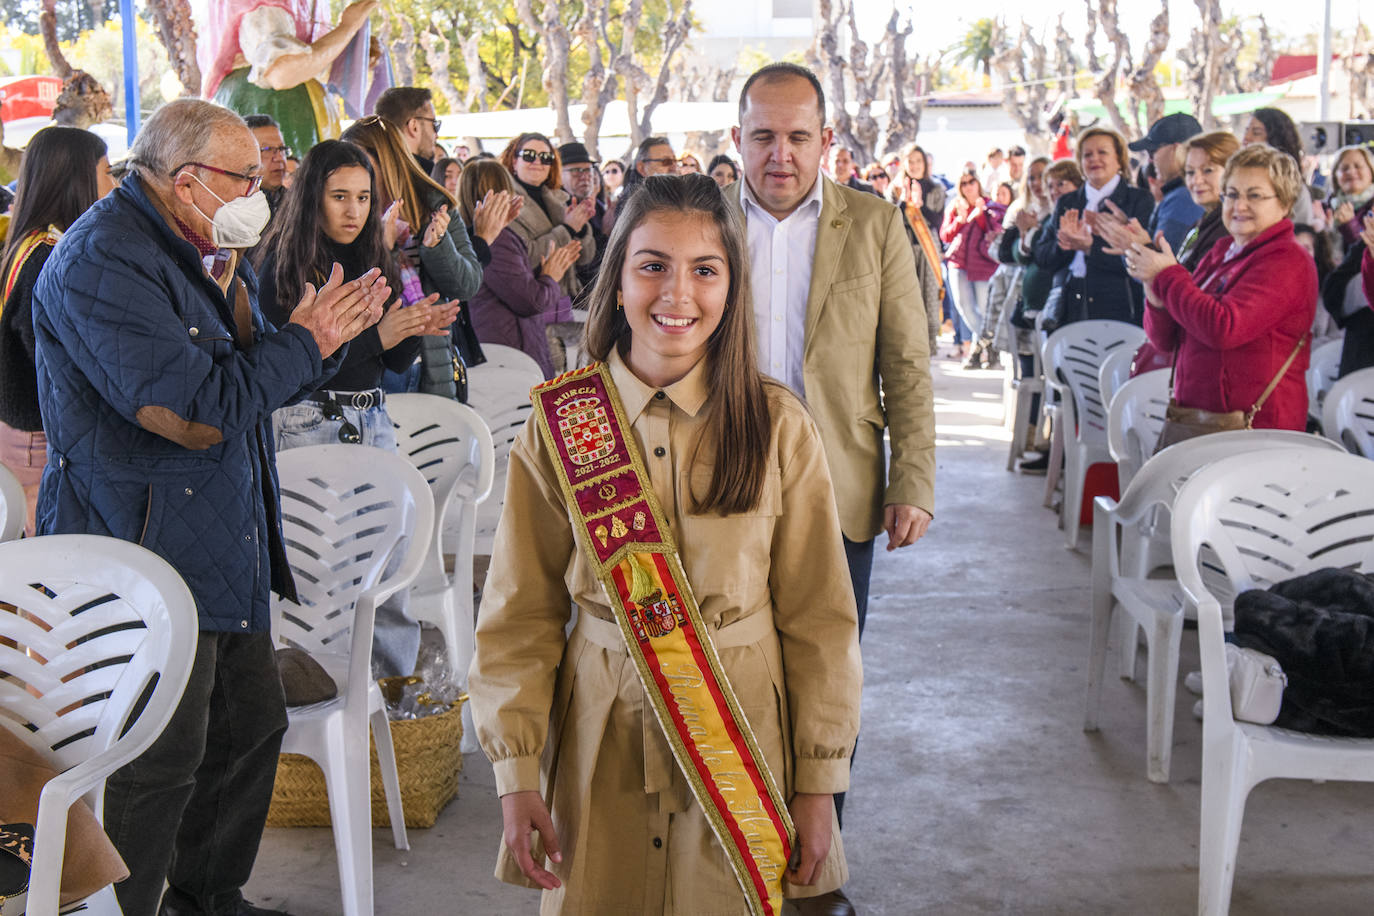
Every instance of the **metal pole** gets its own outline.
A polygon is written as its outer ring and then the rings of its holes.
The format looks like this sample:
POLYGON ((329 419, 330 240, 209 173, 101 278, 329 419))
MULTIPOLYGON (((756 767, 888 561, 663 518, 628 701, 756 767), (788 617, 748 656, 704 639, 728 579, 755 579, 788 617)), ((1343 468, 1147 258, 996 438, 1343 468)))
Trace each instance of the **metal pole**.
POLYGON ((131 147, 140 126, 140 106, 138 68, 136 44, 136 20, 133 7, 133 0, 120 0, 120 11, 122 34, 124 82, 127 141, 131 147))
POLYGON ((1319 44, 1318 74, 1319 76, 1318 121, 1327 121, 1329 117, 1331 49, 1331 0, 1324 0, 1323 26, 1319 44))

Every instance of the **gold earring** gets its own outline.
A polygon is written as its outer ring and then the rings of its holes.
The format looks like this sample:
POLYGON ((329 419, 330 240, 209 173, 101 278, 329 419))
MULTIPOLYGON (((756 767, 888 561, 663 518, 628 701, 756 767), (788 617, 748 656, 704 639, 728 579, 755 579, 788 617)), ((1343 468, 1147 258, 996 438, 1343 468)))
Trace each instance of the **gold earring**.
POLYGON ((623 293, 618 290, 616 296, 617 303, 616 306, 617 310, 623 310, 623 293))

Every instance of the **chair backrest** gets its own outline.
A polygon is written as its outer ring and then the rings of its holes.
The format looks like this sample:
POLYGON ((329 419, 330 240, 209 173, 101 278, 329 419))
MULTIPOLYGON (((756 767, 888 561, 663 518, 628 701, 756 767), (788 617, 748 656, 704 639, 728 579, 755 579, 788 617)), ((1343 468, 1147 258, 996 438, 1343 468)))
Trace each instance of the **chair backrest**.
MULTIPOLYGON (((1108 413, 1108 450, 1117 464, 1119 485, 1123 493, 1133 477, 1152 455, 1164 420, 1169 397, 1169 370, 1161 369, 1147 372, 1125 381, 1111 398, 1108 413)), ((1124 355, 1126 351, 1118 350, 1108 360, 1124 355)), ((1106 376, 1107 366, 1105 362, 1102 375, 1106 376)))
POLYGON ((1325 396, 1322 411, 1322 430, 1327 437, 1340 443, 1350 451, 1366 458, 1374 458, 1374 368, 1366 368, 1352 373, 1336 381, 1325 396))
POLYGON ((1366 459, 1327 449, 1250 450, 1215 462, 1198 471, 1182 486, 1175 501, 1171 534, 1177 579, 1196 599, 1210 592, 1203 581, 1208 572, 1223 574, 1236 591, 1266 587, 1326 566, 1374 571, 1374 465, 1366 459))
POLYGON ((27 499, 23 486, 9 469, 0 464, 0 542, 18 539, 23 531, 27 513, 27 499))
POLYGON ((0 727, 6 727, 65 771, 81 766, 91 769, 87 776, 99 780, 141 754, 159 736, 180 700, 194 661, 199 627, 194 597, 177 572, 161 557, 132 543, 93 535, 51 535, 0 544, 0 647, 0 727), (133 725, 125 732, 130 716, 151 684, 151 692, 133 725))
POLYGON ((518 348, 498 344, 484 343, 481 348, 486 358, 486 362, 471 368, 479 371, 489 368, 504 368, 517 369, 534 373, 542 380, 543 376, 543 371, 536 360, 518 348))
POLYGON ((299 647, 311 653, 348 656, 349 662, 347 691, 350 701, 359 696, 370 677, 370 660, 375 607, 385 599, 414 581, 423 565, 434 526, 434 500, 424 476, 405 458, 385 450, 363 446, 330 444, 295 448, 278 453, 283 529, 300 604, 273 597, 273 633, 280 644, 299 647), (402 551, 405 557, 398 567, 386 574, 392 557, 402 551))
POLYGON ((488 553, 504 501, 505 480, 510 450, 516 437, 533 413, 530 390, 544 380, 541 372, 530 373, 524 370, 482 365, 469 372, 469 404, 487 424, 491 434, 494 452, 493 498, 487 500, 479 507, 477 527, 478 553, 488 553))
MULTIPOLYGON (((387 410, 396 432, 399 450, 427 479, 435 499, 436 533, 458 528, 462 514, 476 511, 476 506, 488 498, 492 488, 495 461, 491 434, 482 418, 469 407, 447 398, 415 393, 394 395, 387 399, 387 410)), ((430 549, 438 555, 444 551, 443 539, 437 536, 430 549)))
POLYGON ((1323 415, 1322 407, 1327 393, 1337 380, 1343 344, 1343 338, 1326 342, 1312 349, 1306 377, 1309 400, 1309 415, 1315 419, 1320 419, 1323 415))
MULTIPOLYGON (((1144 330, 1128 323, 1108 320, 1089 320, 1076 322, 1057 329, 1045 343, 1045 369, 1047 381, 1054 376, 1061 378, 1071 392, 1077 439, 1081 442, 1107 442, 1107 405, 1100 394, 1099 371, 1104 359, 1117 350, 1135 351, 1145 339, 1144 330)), ((1067 436, 1075 431, 1066 421, 1065 432, 1067 436)))
POLYGON ((1103 402, 1109 405, 1117 392, 1130 378, 1130 371, 1135 351, 1119 348, 1109 353, 1103 360, 1099 370, 1099 388, 1103 402))

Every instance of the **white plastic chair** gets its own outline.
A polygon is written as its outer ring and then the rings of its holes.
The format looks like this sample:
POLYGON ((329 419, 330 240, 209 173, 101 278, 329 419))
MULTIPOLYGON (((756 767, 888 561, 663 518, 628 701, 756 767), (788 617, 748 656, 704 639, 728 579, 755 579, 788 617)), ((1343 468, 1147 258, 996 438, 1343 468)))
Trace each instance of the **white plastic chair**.
POLYGON ((1114 619, 1120 619, 1120 677, 1133 680, 1138 647, 1136 627, 1142 627, 1146 635, 1147 683, 1147 776, 1152 782, 1168 782, 1172 745, 1173 720, 1183 620, 1187 608, 1174 578, 1148 578, 1158 566, 1157 556, 1169 550, 1168 528, 1177 489, 1203 466, 1236 455, 1263 452, 1310 450, 1333 452, 1340 450, 1324 438, 1287 430, 1238 430, 1205 435, 1177 443, 1149 459, 1125 489, 1119 502, 1100 495, 1094 503, 1092 590, 1088 674, 1084 731, 1097 731, 1109 630, 1114 619))
POLYGON ((8 469, 0 464, 0 542, 18 539, 23 532, 27 514, 27 498, 22 485, 8 469))
MULTIPOLYGON (((418 620, 436 625, 443 633, 449 666, 457 681, 464 684, 475 647, 475 628, 473 560, 478 507, 491 493, 495 459, 490 432, 475 411, 452 400, 424 394, 402 394, 388 398, 388 412, 396 430, 400 450, 428 480, 435 503, 435 529, 425 565, 410 594, 409 613, 418 620), (453 556, 451 576, 447 571, 446 555, 453 556)), ((463 752, 476 752, 479 748, 469 706, 464 704, 463 752)))
MULTIPOLYGON (((1047 370, 1047 346, 1050 335, 1042 329, 1046 313, 1043 309, 1037 315, 1035 323, 1035 350, 1043 391, 1041 415, 1043 422, 1048 424, 1050 432, 1050 450, 1048 455, 1046 481, 1043 502, 1044 507, 1052 507, 1055 490, 1059 487, 1064 451, 1064 437, 1062 404, 1067 395, 1061 380, 1047 370)), ((1061 512, 1060 523, 1062 528, 1063 517, 1061 512)))
POLYGON ((481 365, 469 371, 469 406, 473 408, 486 424, 490 432, 494 450, 492 496, 482 503, 478 511, 474 549, 477 554, 490 555, 496 528, 504 502, 505 481, 510 449, 516 437, 532 414, 531 389, 544 380, 541 372, 505 367, 481 365))
POLYGON ((1066 546, 1073 550, 1077 548, 1084 484, 1088 468, 1094 464, 1112 460, 1107 445, 1107 407, 1100 394, 1099 373, 1103 360, 1114 351, 1123 350, 1133 353, 1145 339, 1144 330, 1128 323, 1108 320, 1087 320, 1061 327, 1051 334, 1045 345, 1045 369, 1047 381, 1058 377, 1067 391, 1063 399, 1062 418, 1065 466, 1064 493, 1061 510, 1066 546))
MULTIPOLYGON (((82 796, 101 818, 105 781, 111 773, 140 756, 161 734, 179 702, 193 665, 199 626, 194 598, 176 571, 164 559, 132 543, 91 535, 55 535, 0 544, 0 601, 18 610, 0 612, 0 724, 54 763, 60 774, 44 785, 40 798, 27 911, 30 916, 57 916, 68 809, 82 796), (125 733, 126 722, 146 689, 155 682, 141 713, 125 733)), ((88 913, 120 913, 111 887, 87 899, 88 913)))
POLYGON ((1306 377, 1309 400, 1309 417, 1317 422, 1323 418, 1323 406, 1327 393, 1337 380, 1344 339, 1336 339, 1312 348, 1306 377))
POLYGON ((1325 396, 1322 413, 1322 430, 1327 437, 1342 444, 1347 450, 1367 458, 1374 458, 1374 368, 1366 368, 1352 373, 1336 381, 1325 396))
POLYGON ((368 734, 370 721, 396 848, 408 849, 393 747, 382 696, 370 670, 375 608, 395 593, 409 587, 424 565, 434 524, 434 501, 425 479, 407 459, 384 450, 354 445, 319 445, 286 450, 277 455, 287 553, 302 604, 273 599, 273 631, 279 643, 304 649, 320 662, 338 686, 338 696, 330 701, 291 709, 281 751, 308 756, 322 768, 327 788, 345 916, 371 916, 373 909, 370 782, 368 734), (398 550, 405 558, 390 575, 383 575, 398 550))
POLYGON ((1315 449, 1249 453, 1219 461, 1196 474, 1178 493, 1172 525, 1175 568, 1186 598, 1197 607, 1204 707, 1201 797, 1199 911, 1204 916, 1222 916, 1229 906, 1246 797, 1253 786, 1270 778, 1374 781, 1374 740, 1330 738, 1233 720, 1224 650, 1222 602, 1205 580, 1199 556, 1205 544, 1214 560, 1209 561, 1236 591, 1266 587, 1326 566, 1374 572, 1374 467, 1367 459, 1315 449))
POLYGON ((486 362, 471 368, 480 371, 490 368, 505 368, 518 369, 537 374, 542 381, 543 371, 536 360, 518 348, 498 344, 484 343, 481 348, 486 358, 486 362))
POLYGON ((1117 392, 1130 378, 1131 365, 1136 351, 1124 349, 1115 349, 1103 359, 1098 375, 1100 395, 1103 403, 1109 405, 1117 392))
MULTIPOLYGON (((1124 494, 1133 477, 1151 456, 1163 425, 1169 398, 1169 370, 1161 369, 1148 372, 1124 382, 1110 399, 1108 413, 1108 451, 1117 465, 1120 492, 1124 494)), ((1111 359, 1126 351, 1117 351, 1111 359)), ((1108 373, 1104 362, 1103 377, 1108 373)))

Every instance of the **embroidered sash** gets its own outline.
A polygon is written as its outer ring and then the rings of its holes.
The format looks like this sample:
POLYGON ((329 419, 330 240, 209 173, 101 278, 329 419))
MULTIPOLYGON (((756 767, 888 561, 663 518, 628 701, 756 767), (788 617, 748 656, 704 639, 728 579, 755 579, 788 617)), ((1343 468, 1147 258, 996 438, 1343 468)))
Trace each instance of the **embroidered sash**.
POLYGON ((615 610, 616 619, 656 717, 677 762, 727 856, 754 916, 777 916, 781 913, 783 876, 794 846, 793 828, 784 801, 723 670, 682 567, 677 548, 656 499, 607 366, 596 364, 565 374, 532 389, 532 399, 543 436, 557 459, 558 480, 580 530, 579 537, 615 610))

